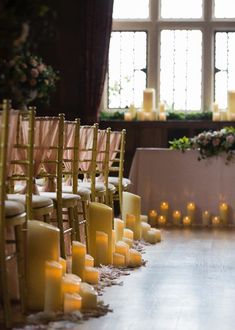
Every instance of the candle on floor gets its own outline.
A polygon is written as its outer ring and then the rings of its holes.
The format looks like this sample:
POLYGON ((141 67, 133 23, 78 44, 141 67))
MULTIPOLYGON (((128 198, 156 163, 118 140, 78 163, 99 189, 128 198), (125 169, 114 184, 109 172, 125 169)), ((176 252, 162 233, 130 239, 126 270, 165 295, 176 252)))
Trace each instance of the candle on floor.
POLYGON ((135 215, 131 214, 126 214, 126 228, 127 228, 133 231, 134 233, 135 229, 135 224, 136 220, 135 215))
POLYGON ((63 310, 64 308, 64 313, 71 313, 75 311, 80 310, 82 305, 82 299, 80 295, 75 293, 65 293, 64 298, 64 305, 63 310))
POLYGON ((133 249, 130 249, 130 253, 128 265, 130 267, 140 267, 142 264, 142 256, 140 252, 133 249))
POLYGON ((211 220, 213 228, 214 227, 219 227, 221 223, 221 220, 219 216, 213 216, 211 220))
POLYGON ((45 296, 44 309, 47 313, 52 311, 56 312, 60 310, 61 309, 62 289, 62 266, 59 262, 55 261, 46 261, 45 264, 45 296))
POLYGON ((93 309, 97 307, 97 302, 98 294, 95 290, 94 287, 87 283, 83 282, 81 284, 80 291, 80 295, 82 298, 82 309, 93 309))
POLYGON ((127 243, 130 249, 133 245, 133 239, 131 239, 127 237, 123 237, 122 240, 124 243, 125 241, 126 245, 127 243))
POLYGON ((150 210, 148 216, 148 223, 153 227, 155 227, 157 224, 157 211, 155 210, 150 210))
POLYGON ((148 222, 148 216, 146 215, 140 215, 140 221, 143 222, 148 222))
POLYGON ((169 203, 165 201, 162 201, 160 204, 160 214, 166 217, 166 219, 167 219, 169 212, 169 203))
POLYGON ((191 218, 191 222, 192 224, 195 220, 195 216, 196 206, 194 202, 191 202, 187 203, 187 215, 191 218))
POLYGON ((114 223, 115 237, 115 241, 118 241, 122 239, 123 235, 124 225, 124 221, 118 218, 114 218, 114 223))
POLYGON ((224 202, 221 202, 219 205, 219 215, 221 220, 221 224, 225 226, 229 225, 228 224, 228 204, 224 202))
POLYGON ((151 228, 150 224, 149 224, 145 222, 141 222, 141 238, 146 241, 146 236, 149 229, 151 228))
POLYGON ((205 210, 204 212, 203 210, 202 217, 202 225, 205 226, 209 226, 211 222, 211 213, 209 211, 205 210))
POLYGON ((107 265, 108 263, 108 234, 107 234, 104 232, 100 231, 96 231, 96 248, 94 260, 95 260, 95 265, 98 266, 103 265, 107 265))
POLYGON ((161 234, 160 230, 159 230, 155 228, 151 228, 151 229, 147 231, 146 238, 146 242, 150 243, 151 244, 156 244, 156 243, 161 241, 161 234))
POLYGON ((59 258, 59 262, 62 266, 62 274, 64 275, 66 272, 67 268, 67 264, 66 259, 65 259, 61 257, 59 258))
POLYGON ((178 226, 181 224, 181 212, 178 210, 174 210, 172 214, 172 221, 173 225, 178 226))
POLYGON ((115 243, 116 241, 115 236, 116 234, 114 229, 112 229, 112 254, 115 250, 115 243))
POLYGON ((119 253, 113 253, 113 266, 116 267, 124 267, 126 265, 125 260, 125 255, 123 255, 119 253))
POLYGON ((161 227, 162 226, 166 225, 167 221, 167 220, 165 215, 160 215, 158 218, 158 223, 161 227))
POLYGON ((83 274, 85 266, 85 262, 86 248, 85 244, 82 243, 77 241, 73 241, 72 244, 72 273, 79 276, 83 281, 84 274, 83 276, 83 274))
POLYGON ((183 219, 183 225, 186 226, 190 226, 192 223, 191 217, 189 216, 184 216, 183 219))
POLYGON ((99 278, 99 273, 98 269, 97 269, 93 267, 85 267, 84 272, 84 282, 86 282, 90 284, 98 284, 99 278))
POLYGON ((127 265, 129 261, 129 248, 128 244, 122 241, 118 241, 117 243, 116 241, 115 248, 115 252, 121 254, 125 256, 125 264, 127 265))
POLYGON ((81 282, 81 278, 78 276, 74 274, 65 274, 62 278, 62 295, 64 295, 66 293, 79 293, 80 291, 81 282))
POLYGON ((127 228, 124 228, 123 235, 123 237, 126 237, 133 240, 134 238, 134 234, 132 230, 127 228))
POLYGON ((48 260, 52 260, 59 261, 60 251, 60 243, 59 229, 52 225, 48 224, 44 222, 33 220, 28 221, 27 236, 27 274, 26 272, 27 280, 27 307, 31 310, 43 310, 44 306, 45 292, 45 262, 48 260))
POLYGON ((140 196, 127 192, 123 192, 123 201, 122 214, 125 225, 126 223, 126 215, 129 214, 133 214, 135 217, 135 223, 134 238, 135 240, 139 240, 140 239, 141 229, 140 224, 141 204, 141 200, 140 196))
POLYGON ((88 267, 94 267, 94 259, 91 255, 87 254, 85 256, 85 266, 88 267))
POLYGON ((90 202, 88 209, 88 227, 87 225, 88 231, 88 252, 95 260, 96 254, 96 232, 98 231, 106 233, 108 236, 108 256, 107 260, 108 264, 112 264, 112 255, 113 251, 112 246, 112 235, 113 213, 113 209, 105 204, 94 202, 90 202))

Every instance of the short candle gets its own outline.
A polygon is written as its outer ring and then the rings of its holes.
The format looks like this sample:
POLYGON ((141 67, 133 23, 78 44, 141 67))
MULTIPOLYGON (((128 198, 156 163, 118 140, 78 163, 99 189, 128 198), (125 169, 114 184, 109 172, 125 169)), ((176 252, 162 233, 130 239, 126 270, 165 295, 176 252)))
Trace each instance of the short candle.
POLYGON ((61 308, 61 303, 62 293, 61 289, 62 279, 62 266, 59 262, 53 261, 46 261, 45 264, 45 297, 44 310, 48 312, 50 311, 54 311, 55 312, 60 310, 61 308))
POLYGON ((158 224, 161 225, 161 226, 166 224, 166 216, 164 215, 160 215, 158 218, 158 224))
POLYGON ((167 219, 169 208, 169 203, 164 201, 160 203, 160 214, 166 217, 167 219))
POLYGON ((87 254, 85 256, 85 266, 88 267, 94 267, 94 259, 91 255, 87 254))
POLYGON ((172 216, 172 220, 173 224, 177 226, 180 225, 181 221, 181 212, 179 210, 175 210, 174 212, 173 210, 172 216))
POLYGON ((113 266, 116 267, 124 267, 126 263, 125 262, 125 256, 119 253, 113 253, 113 266))
POLYGON ((153 244, 157 244, 156 243, 161 241, 161 234, 160 230, 155 228, 151 228, 151 229, 147 231, 146 237, 146 241, 149 243, 153 244))
POLYGON ((71 293, 65 293, 64 298, 64 313, 70 313, 81 309, 82 301, 82 299, 80 295, 79 294, 71 293))
POLYGON ((66 293, 78 293, 80 292, 81 278, 74 274, 65 274, 62 278, 62 295, 64 295, 66 293))
POLYGON ((98 269, 97 269, 93 267, 85 267, 84 272, 84 281, 90 284, 98 284, 99 278, 99 273, 98 269))
POLYGON ((95 290, 94 287, 87 283, 83 282, 81 284, 80 291, 80 295, 82 298, 82 309, 93 309, 97 307, 97 302, 98 294, 95 290))
POLYGON ((183 225, 186 226, 190 226, 192 222, 191 217, 189 216, 184 216, 183 219, 183 225))
POLYGON ((106 232, 96 231, 96 246, 95 261, 95 265, 98 266, 103 265, 107 265, 108 263, 108 234, 104 233, 106 232))
POLYGON ((152 227, 153 225, 153 227, 157 225, 157 211, 153 209, 154 210, 150 210, 148 216, 148 222, 152 227))
POLYGON ((115 248, 115 252, 121 254, 125 256, 125 263, 128 264, 129 260, 129 248, 128 244, 122 241, 118 241, 117 243, 116 241, 115 248))
POLYGON ((209 211, 205 210, 202 215, 202 222, 203 226, 207 226, 210 225, 211 217, 211 215, 209 211))
POLYGON ((140 218, 141 222, 148 222, 148 216, 146 215, 140 215, 140 218))
POLYGON ((223 202, 219 204, 219 214, 221 221, 222 224, 226 226, 228 223, 228 204, 227 204, 223 202))
POLYGON ((128 266, 131 267, 140 267, 142 264, 142 257, 140 252, 133 249, 130 249, 130 256, 128 266))
POLYGON ((191 222, 194 222, 195 217, 195 213, 196 207, 194 202, 191 202, 187 203, 187 215, 191 218, 191 222))
POLYGON ((212 226, 216 227, 220 226, 221 222, 220 217, 218 216, 213 216, 212 219, 212 226))
POLYGON ((146 241, 146 237, 148 230, 150 230, 151 227, 150 224, 149 224, 145 222, 141 222, 141 235, 142 239, 146 241))
POLYGON ((127 237, 123 237, 122 240, 124 243, 125 241, 126 245, 127 243, 130 249, 133 245, 133 239, 131 239, 127 237))

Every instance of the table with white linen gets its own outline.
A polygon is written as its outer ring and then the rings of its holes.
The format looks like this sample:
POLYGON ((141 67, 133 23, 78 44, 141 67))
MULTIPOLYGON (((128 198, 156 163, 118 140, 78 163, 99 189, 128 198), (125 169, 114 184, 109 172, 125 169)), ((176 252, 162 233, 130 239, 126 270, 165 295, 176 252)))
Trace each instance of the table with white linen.
POLYGON ((130 171, 130 178, 132 182, 131 192, 140 196, 141 200, 142 214, 146 214, 149 210, 154 209, 159 210, 160 202, 165 201, 169 202, 171 210, 180 210, 185 215, 187 202, 193 201, 196 205, 196 223, 200 224, 202 219, 201 214, 203 210, 209 210, 214 216, 219 214, 218 206, 220 202, 226 202, 229 206, 229 224, 235 224, 235 161, 226 165, 225 156, 221 156, 209 158, 200 161, 198 160, 199 152, 191 150, 184 152, 168 149, 144 148, 137 148, 130 171))

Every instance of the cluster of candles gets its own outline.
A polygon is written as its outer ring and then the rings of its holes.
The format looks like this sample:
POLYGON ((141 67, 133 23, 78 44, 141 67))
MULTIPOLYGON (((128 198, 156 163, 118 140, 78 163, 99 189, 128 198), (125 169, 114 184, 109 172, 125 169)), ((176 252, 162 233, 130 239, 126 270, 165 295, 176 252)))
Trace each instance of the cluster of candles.
MULTIPOLYGON (((160 204, 160 210, 158 215, 157 210, 153 209, 149 211, 148 218, 148 222, 153 226, 164 226, 171 223, 172 225, 177 226, 183 225, 184 226, 190 226, 196 222, 196 206, 194 202, 188 202, 186 206, 186 213, 184 216, 180 210, 176 210, 170 211, 169 203, 163 200, 160 204)), ((221 201, 218 208, 219 210, 218 215, 212 215, 210 211, 206 210, 202 212, 202 226, 209 226, 211 225, 217 227, 222 226, 226 226, 228 223, 229 207, 227 203, 221 201)))
POLYGON ((124 120, 129 121, 131 121, 135 119, 142 121, 152 121, 156 120, 165 121, 166 119, 165 103, 160 102, 158 106, 158 109, 156 109, 155 104, 156 103, 155 98, 155 89, 153 88, 146 88, 143 92, 143 105, 141 109, 136 110, 134 106, 132 104, 129 108, 124 114, 124 120))
POLYGON ((235 119, 235 90, 229 90, 227 93, 227 107, 226 111, 223 111, 219 109, 219 107, 218 103, 214 102, 212 108, 212 120, 215 121, 234 121, 235 119))

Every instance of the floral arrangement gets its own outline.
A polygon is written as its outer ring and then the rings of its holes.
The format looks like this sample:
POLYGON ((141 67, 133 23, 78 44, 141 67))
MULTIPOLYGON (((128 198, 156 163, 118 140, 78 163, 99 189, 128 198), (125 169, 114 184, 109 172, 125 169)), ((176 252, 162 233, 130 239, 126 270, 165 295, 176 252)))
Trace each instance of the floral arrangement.
POLYGON ((19 104, 28 104, 35 100, 39 100, 43 103, 48 103, 51 92, 55 91, 56 83, 59 78, 57 71, 56 73, 51 66, 45 64, 41 58, 30 53, 25 54, 21 54, 16 56, 11 60, 7 62, 7 80, 9 84, 9 89, 13 99, 19 104))
POLYGON ((182 137, 184 138, 177 139, 170 141, 170 145, 171 149, 181 150, 183 152, 187 149, 199 150, 200 155, 197 160, 205 159, 209 157, 217 156, 222 153, 226 153, 226 162, 231 161, 234 155, 235 149, 235 127, 226 127, 222 129, 217 131, 205 131, 199 134, 192 138, 182 137))

